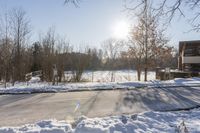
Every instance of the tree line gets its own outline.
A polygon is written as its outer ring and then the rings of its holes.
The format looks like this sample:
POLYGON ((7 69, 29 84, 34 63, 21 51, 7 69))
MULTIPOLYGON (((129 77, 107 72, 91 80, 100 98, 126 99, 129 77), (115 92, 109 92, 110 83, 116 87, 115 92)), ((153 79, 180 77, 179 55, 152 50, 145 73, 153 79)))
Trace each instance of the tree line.
MULTIPOLYGON (((141 80, 140 75, 144 68, 145 55, 144 38, 144 21, 142 16, 138 16, 138 24, 132 27, 129 40, 124 41, 111 38, 104 41, 99 49, 86 46, 79 49, 74 49, 72 44, 64 38, 57 36, 54 28, 50 27, 45 34, 40 35, 39 39, 32 44, 30 44, 29 39, 31 31, 31 24, 25 11, 20 8, 15 8, 1 15, 0 22, 0 80, 6 82, 13 82, 13 86, 16 81, 25 81, 25 74, 33 71, 42 70, 42 80, 47 81, 53 81, 53 68, 55 65, 57 69, 58 81, 61 82, 64 76, 64 71, 71 71, 74 77, 69 81, 79 82, 83 73, 86 70, 94 71, 95 70, 107 70, 130 69, 135 69, 138 73, 138 80, 141 80)), ((160 29, 155 16, 149 16, 148 31, 148 69, 153 70, 157 67, 168 67, 166 66, 176 67, 176 50, 168 45, 169 40, 164 36, 164 30, 160 29)))

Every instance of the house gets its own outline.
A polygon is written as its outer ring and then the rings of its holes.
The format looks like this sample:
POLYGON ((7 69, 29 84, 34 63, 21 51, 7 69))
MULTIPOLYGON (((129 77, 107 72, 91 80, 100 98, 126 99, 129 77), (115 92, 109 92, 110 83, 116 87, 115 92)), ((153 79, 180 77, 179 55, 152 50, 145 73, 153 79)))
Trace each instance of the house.
POLYGON ((182 71, 199 72, 200 72, 200 40, 197 40, 193 41, 183 41, 179 42, 179 52, 178 65, 178 69, 182 71))

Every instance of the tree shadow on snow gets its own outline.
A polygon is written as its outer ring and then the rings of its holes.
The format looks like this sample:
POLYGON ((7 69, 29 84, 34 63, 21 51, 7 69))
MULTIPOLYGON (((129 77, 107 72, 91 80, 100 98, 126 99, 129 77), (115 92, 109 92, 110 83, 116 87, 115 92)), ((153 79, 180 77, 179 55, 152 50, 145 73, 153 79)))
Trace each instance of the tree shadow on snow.
POLYGON ((180 109, 190 108, 194 106, 200 105, 200 88, 184 87, 179 87, 178 89, 176 88, 151 88, 137 89, 129 91, 127 91, 123 97, 122 101, 123 105, 124 106, 128 108, 133 109, 140 105, 150 110, 160 111, 164 111, 180 109))

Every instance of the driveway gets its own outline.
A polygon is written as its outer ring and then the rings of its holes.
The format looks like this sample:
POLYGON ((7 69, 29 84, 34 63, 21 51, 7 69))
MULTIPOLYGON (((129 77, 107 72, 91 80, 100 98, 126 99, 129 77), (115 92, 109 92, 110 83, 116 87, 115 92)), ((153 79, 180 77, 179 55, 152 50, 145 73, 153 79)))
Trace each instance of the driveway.
POLYGON ((156 111, 167 111, 195 107, 200 105, 200 87, 176 87, 172 88, 140 88, 132 90, 117 90, 95 91, 74 92, 60 93, 50 93, 34 94, 12 95, 0 95, 0 126, 18 126, 23 124, 32 123, 42 120, 47 119, 53 119, 73 121, 82 115, 89 117, 101 117, 115 115, 141 113, 145 111, 155 110, 156 111))

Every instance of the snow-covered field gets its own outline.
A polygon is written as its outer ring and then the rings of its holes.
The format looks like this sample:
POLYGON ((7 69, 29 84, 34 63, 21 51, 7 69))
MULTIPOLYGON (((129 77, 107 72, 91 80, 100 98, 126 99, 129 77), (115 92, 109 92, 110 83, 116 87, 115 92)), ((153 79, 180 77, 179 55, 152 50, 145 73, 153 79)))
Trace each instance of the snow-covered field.
POLYGON ((200 109, 195 109, 190 111, 174 112, 154 112, 152 111, 139 114, 128 115, 116 116, 100 118, 92 118, 94 119, 83 117, 79 118, 78 120, 70 124, 67 121, 48 120, 41 121, 34 124, 27 124, 20 127, 0 127, 0 132, 3 133, 200 133, 200 109))
POLYGON ((163 81, 155 80, 155 72, 150 72, 148 73, 148 77, 149 81, 147 82, 140 81, 135 81, 136 72, 135 71, 129 72, 131 71, 116 71, 115 74, 115 82, 109 82, 111 74, 109 71, 96 71, 98 72, 94 72, 93 78, 93 82, 89 82, 92 74, 91 72, 86 72, 83 76, 84 79, 87 79, 88 82, 72 83, 60 83, 57 85, 52 85, 52 83, 45 82, 41 82, 39 81, 41 80, 36 77, 34 77, 28 82, 28 86, 26 82, 20 82, 15 84, 15 86, 11 86, 9 83, 7 89, 6 87, 5 89, 3 84, 0 85, 0 94, 9 94, 24 93, 55 92, 80 91, 79 90, 83 91, 84 90, 94 90, 115 89, 133 89, 137 87, 147 87, 145 86, 152 87, 158 87, 179 86, 200 86, 200 78, 176 79, 175 80, 163 81), (131 79, 132 80, 127 80, 127 79, 131 79))
MULTIPOLYGON (((133 81, 137 81, 137 72, 134 70, 119 70, 117 71, 97 71, 91 72, 93 71, 85 71, 87 72, 83 73, 82 78, 83 81, 94 82, 111 82, 111 78, 113 81, 114 82, 124 82, 133 81), (112 77, 112 73, 113 75, 113 80, 112 77)), ((153 71, 149 71, 147 77, 148 75, 148 80, 155 80, 155 72, 153 71)), ((72 75, 71 72, 65 72, 66 79, 70 79, 72 75)), ((144 72, 142 72, 141 76, 141 80, 144 80, 144 72)))

